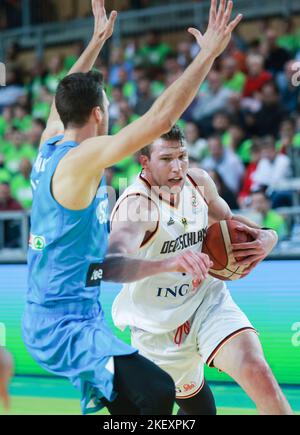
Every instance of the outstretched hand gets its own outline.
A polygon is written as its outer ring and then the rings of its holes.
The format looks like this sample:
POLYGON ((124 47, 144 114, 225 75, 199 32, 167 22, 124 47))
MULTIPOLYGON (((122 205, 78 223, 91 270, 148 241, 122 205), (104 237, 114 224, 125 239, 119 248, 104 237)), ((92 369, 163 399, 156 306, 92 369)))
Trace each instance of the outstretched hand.
POLYGON ((108 19, 105 8, 105 0, 92 0, 92 8, 95 19, 94 32, 94 37, 104 42, 112 36, 114 29, 115 22, 117 17, 117 11, 112 11, 108 19))
POLYGON ((221 0, 220 1, 219 9, 217 11, 217 0, 211 0, 211 4, 209 20, 207 31, 204 35, 197 29, 193 28, 188 29, 189 33, 193 35, 202 50, 207 50, 208 52, 216 57, 223 53, 230 41, 233 30, 235 29, 242 19, 242 14, 239 14, 234 20, 230 22, 233 6, 233 1, 221 0))

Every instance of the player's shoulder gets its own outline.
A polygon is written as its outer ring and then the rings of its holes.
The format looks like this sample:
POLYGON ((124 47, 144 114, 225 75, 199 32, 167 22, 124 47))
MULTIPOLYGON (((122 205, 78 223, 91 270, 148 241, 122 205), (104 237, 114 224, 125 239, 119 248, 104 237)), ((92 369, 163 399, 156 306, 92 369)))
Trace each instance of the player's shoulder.
MULTIPOLYGON (((127 217, 135 218, 137 216, 142 217, 140 216, 146 217, 150 215, 152 220, 159 220, 159 210, 157 204, 152 200, 150 195, 149 195, 141 189, 136 188, 135 190, 133 186, 127 189, 121 196, 117 202, 112 212, 111 221, 118 220, 120 216, 124 216, 125 213, 127 217)), ((124 220, 128 220, 127 218, 124 220)))
POLYGON ((198 186, 203 186, 207 185, 210 181, 211 179, 208 173, 204 170, 200 168, 190 168, 188 172, 188 176, 191 180, 193 182, 198 186))
POLYGON ((144 182, 140 175, 139 175, 131 185, 124 191, 120 197, 118 202, 136 203, 142 205, 146 205, 149 203, 153 205, 157 205, 155 199, 150 187, 147 183, 144 182))

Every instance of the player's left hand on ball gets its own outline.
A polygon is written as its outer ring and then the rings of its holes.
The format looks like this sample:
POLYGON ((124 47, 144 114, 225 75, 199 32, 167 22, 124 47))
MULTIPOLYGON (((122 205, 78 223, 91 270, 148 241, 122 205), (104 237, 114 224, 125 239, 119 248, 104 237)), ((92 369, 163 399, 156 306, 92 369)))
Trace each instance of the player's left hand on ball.
POLYGON ((186 251, 177 257, 178 271, 184 273, 184 272, 190 274, 194 279, 193 283, 195 287, 199 286, 206 278, 207 280, 209 270, 213 263, 212 263, 207 255, 203 253, 189 250, 190 251, 186 251))
POLYGON ((108 19, 105 8, 105 0, 92 0, 92 5, 93 13, 95 18, 94 31, 94 37, 101 41, 105 41, 111 37, 113 33, 114 29, 115 22, 117 17, 117 11, 112 11, 108 19))
POLYGON ((232 245, 232 250, 238 266, 242 266, 249 265, 249 268, 253 268, 253 264, 257 265, 259 262, 264 260, 269 254, 272 251, 278 240, 275 232, 271 231, 267 231, 258 229, 254 229, 242 224, 236 229, 248 234, 254 239, 254 241, 232 245))
POLYGON ((0 349, 0 402, 2 401, 5 409, 8 410, 10 406, 10 402, 8 390, 10 380, 13 374, 13 361, 11 355, 2 349, 0 349))

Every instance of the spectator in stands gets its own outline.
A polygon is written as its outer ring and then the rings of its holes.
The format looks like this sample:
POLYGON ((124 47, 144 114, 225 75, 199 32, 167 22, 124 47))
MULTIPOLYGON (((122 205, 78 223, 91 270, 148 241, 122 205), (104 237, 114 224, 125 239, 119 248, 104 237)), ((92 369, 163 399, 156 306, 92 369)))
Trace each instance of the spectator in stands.
POLYGON ((240 189, 243 176, 245 171, 244 167, 242 163, 238 157, 232 150, 223 148, 222 139, 219 135, 212 135, 208 140, 208 144, 210 156, 204 159, 201 165, 205 170, 209 171, 214 170, 218 172, 222 177, 227 188, 236 194, 238 193, 240 189))
POLYGON ((29 144, 25 142, 26 137, 24 133, 20 132, 19 130, 12 126, 11 130, 11 134, 9 135, 11 142, 6 148, 4 152, 5 160, 5 166, 13 176, 17 173, 19 169, 20 163, 23 159, 27 159, 33 162, 37 155, 37 149, 34 148, 32 144, 29 144))
POLYGON ((28 132, 32 127, 32 117, 27 108, 25 107, 21 104, 16 104, 13 108, 13 115, 14 117, 12 123, 13 127, 15 127, 19 130, 23 132, 28 132))
POLYGON ((223 86, 235 92, 240 93, 243 91, 245 84, 246 80, 246 76, 243 72, 238 69, 238 64, 236 59, 232 57, 227 57, 222 60, 221 71, 223 79, 223 86))
POLYGON ((198 101, 193 113, 195 121, 201 123, 201 125, 208 124, 210 125, 212 116, 217 112, 225 109, 227 105, 229 100, 233 93, 230 89, 225 88, 222 83, 222 78, 220 73, 216 70, 212 70, 209 74, 206 83, 202 87, 198 96, 198 101))
POLYGON ((217 171, 213 170, 208 172, 215 184, 219 194, 227 203, 229 206, 231 210, 238 210, 239 208, 236 198, 236 195, 228 188, 224 182, 223 178, 221 176, 217 171))
POLYGON ((125 61, 124 56, 124 52, 121 47, 112 47, 112 49, 110 53, 109 70, 109 83, 113 86, 114 86, 118 85, 119 81, 119 72, 121 68, 125 69, 128 74, 129 79, 131 74, 133 66, 132 63, 133 62, 125 61))
POLYGON ((272 135, 276 137, 278 136, 280 125, 285 115, 285 113, 280 103, 278 91, 276 84, 273 82, 269 82, 264 85, 262 89, 261 97, 262 105, 261 109, 256 113, 255 118, 255 131, 258 136, 272 135))
POLYGON ((10 173, 5 167, 4 162, 5 164, 5 159, 4 154, 1 154, 0 152, 0 183, 10 183, 11 179, 11 175, 10 173))
POLYGON ((21 172, 12 178, 11 185, 11 189, 12 195, 21 205, 25 210, 30 210, 32 206, 32 191, 30 179, 30 175, 32 170, 32 165, 30 161, 24 158, 21 162, 19 170, 21 172))
POLYGON ((300 148, 300 133, 296 133, 296 121, 292 118, 287 118, 282 121, 280 126, 280 130, 279 139, 276 144, 276 148, 278 152, 289 155, 289 154, 293 148, 300 148))
POLYGON ((112 94, 110 103, 109 108, 110 122, 115 123, 113 122, 117 121, 120 115, 120 104, 124 99, 123 93, 121 85, 115 85, 112 90, 112 94))
POLYGON ((246 122, 245 118, 246 112, 243 108, 242 106, 243 102, 243 98, 241 94, 235 93, 233 93, 228 102, 226 109, 226 111, 229 115, 231 119, 234 123, 238 123, 239 124, 244 128, 246 127, 246 122))
POLYGON ((300 107, 300 86, 295 86, 293 80, 295 73, 295 66, 296 60, 291 60, 284 65, 284 71, 277 75, 277 84, 279 89, 281 102, 283 109, 290 113, 296 112, 300 107))
POLYGON ((32 111, 32 116, 35 118, 40 118, 46 121, 48 117, 50 112, 51 104, 53 97, 50 92, 49 92, 45 86, 41 86, 39 89, 36 99, 34 101, 32 111))
POLYGON ((298 46, 294 23, 292 18, 285 18, 282 22, 282 31, 280 36, 278 36, 277 41, 277 45, 280 47, 285 49, 285 50, 289 51, 292 56, 296 54, 298 46))
POLYGON ((130 80, 129 79, 128 73, 126 69, 124 68, 120 68, 118 74, 118 85, 121 86, 123 95, 130 103, 130 104, 134 105, 136 101, 136 91, 137 87, 135 82, 130 80))
POLYGON ((3 138, 11 124, 12 120, 12 110, 10 106, 6 106, 8 107, 5 107, 2 113, 2 115, 0 115, 0 151, 1 149, 1 138, 3 138))
POLYGON ((42 119, 37 118, 39 119, 33 119, 32 122, 32 127, 28 133, 26 134, 27 142, 32 145, 35 149, 38 149, 39 147, 40 142, 41 138, 43 132, 46 127, 46 122, 42 119))
MULTIPOLYGON (((4 248, 16 248, 20 247, 21 243, 21 236, 20 221, 11 219, 13 220, 6 220, 4 223, 4 235, 3 246, 0 245, 0 249, 4 248)), ((23 211, 22 207, 16 200, 12 198, 11 194, 10 185, 7 183, 0 183, 0 212, 12 212, 23 211)))
POLYGON ((234 58, 237 62, 238 67, 237 67, 239 71, 246 72, 246 61, 245 46, 247 45, 241 38, 237 38, 235 33, 235 35, 231 40, 228 47, 223 55, 223 58, 228 57, 234 58), (243 46, 243 49, 241 49, 241 46, 243 46))
POLYGON ((250 208, 261 215, 261 223, 262 227, 268 228, 272 229, 276 231, 280 239, 287 237, 288 233, 289 233, 288 228, 283 217, 271 208, 271 201, 268 197, 264 189, 260 189, 252 192, 251 197, 251 204, 250 208))
POLYGON ((35 58, 32 65, 27 72, 28 80, 27 87, 30 99, 35 101, 39 96, 41 88, 45 85, 44 80, 47 74, 46 68, 44 64, 43 60, 39 59, 40 58, 35 58))
POLYGON ((63 61, 61 56, 57 55, 55 55, 50 59, 48 67, 48 72, 45 78, 45 84, 48 90, 53 94, 56 92, 59 82, 63 79, 66 74, 66 72, 63 67, 63 61))
POLYGON ((154 103, 155 99, 152 94, 151 89, 151 81, 146 77, 142 77, 144 78, 140 78, 137 84, 137 102, 134 110, 137 115, 141 116, 145 114, 151 107, 154 103))
POLYGON ((247 75, 243 93, 244 97, 255 97, 255 94, 261 90, 264 84, 272 80, 272 75, 264 69, 264 58, 260 55, 254 55, 252 54, 247 57, 247 75))
POLYGON ((0 186, 0 211, 22 211, 23 209, 20 203, 15 200, 11 195, 11 191, 10 186, 8 183, 1 183, 0 186))
POLYGON ((120 112, 119 115, 118 120, 115 121, 111 127, 111 134, 116 134, 123 128, 135 120, 138 119, 139 116, 133 112, 133 110, 126 99, 123 99, 119 104, 119 108, 120 112))
POLYGON ((265 58, 265 68, 275 76, 280 72, 283 71, 284 66, 292 57, 290 52, 283 48, 279 46, 277 42, 278 36, 277 32, 273 29, 268 29, 266 33, 266 39, 262 43, 261 50, 265 58))
POLYGON ((240 123, 232 122, 228 128, 226 140, 225 145, 228 147, 238 155, 243 163, 247 166, 251 161, 251 148, 253 143, 252 139, 248 138, 245 130, 240 123))
POLYGON ((229 146, 229 135, 228 130, 230 127, 231 123, 231 119, 228 113, 224 110, 218 112, 214 114, 212 121, 213 134, 219 134, 222 138, 222 142, 224 146, 229 146))
POLYGON ((181 74, 183 71, 183 67, 179 62, 177 53, 173 52, 170 52, 167 56, 164 63, 164 68, 167 75, 172 74, 176 76, 179 74, 181 74))
POLYGON ((19 97, 24 95, 25 91, 22 83, 18 79, 16 71, 14 70, 8 65, 6 68, 6 86, 0 88, 0 113, 5 107, 10 106, 17 103, 19 97))
POLYGON ((288 180, 291 176, 291 162, 289 157, 283 154, 276 152, 276 143, 275 138, 271 136, 268 136, 263 139, 261 149, 261 159, 258 164, 256 171, 253 176, 254 183, 256 188, 266 187, 268 190, 268 194, 272 195, 273 209, 282 206, 291 206, 291 196, 290 192, 277 192, 276 189, 280 183, 288 180))
POLYGON ((185 127, 184 132, 185 132, 186 146, 190 158, 199 163, 204 158, 208 151, 208 145, 206 139, 201 138, 199 128, 196 123, 192 122, 188 122, 185 127))
POLYGON ((192 45, 190 41, 186 40, 187 41, 182 41, 178 44, 177 49, 177 61, 180 66, 184 68, 185 68, 192 62, 193 58, 192 49, 192 45))
POLYGON ((247 167, 245 174, 242 188, 238 198, 238 202, 241 209, 243 209, 249 205, 249 201, 251 193, 254 189, 255 185, 255 181, 253 179, 255 173, 259 162, 261 157, 261 144, 259 140, 255 139, 252 143, 250 151, 250 156, 251 156, 249 165, 247 167))
POLYGON ((145 42, 140 48, 138 52, 138 56, 141 60, 142 63, 146 66, 159 66, 157 67, 163 66, 165 60, 168 55, 171 51, 170 45, 163 42, 161 42, 161 38, 156 30, 152 30, 147 33, 145 42))

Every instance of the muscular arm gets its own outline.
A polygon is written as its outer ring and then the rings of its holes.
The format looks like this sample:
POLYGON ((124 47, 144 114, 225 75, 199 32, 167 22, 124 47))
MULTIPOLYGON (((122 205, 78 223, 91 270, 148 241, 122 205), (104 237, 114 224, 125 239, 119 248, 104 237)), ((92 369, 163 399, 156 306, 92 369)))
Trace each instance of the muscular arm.
POLYGON ((126 283, 139 281, 147 277, 167 272, 183 272, 191 274, 197 280, 202 281, 206 276, 209 266, 209 262, 208 257, 188 251, 183 254, 164 260, 155 260, 151 261, 134 258, 134 254, 136 254, 144 241, 147 234, 155 232, 159 218, 159 213, 157 207, 149 199, 142 197, 133 197, 125 199, 116 214, 113 216, 112 225, 112 229, 109 242, 109 252, 103 264, 103 280, 126 283), (206 264, 205 268, 202 262, 206 264))
MULTIPOLYGON (((76 73, 85 73, 90 71, 94 65, 107 39, 112 35, 115 21, 117 16, 117 12, 113 11, 110 16, 109 20, 107 20, 104 5, 104 0, 92 0, 93 13, 95 18, 94 25, 94 32, 90 42, 78 60, 68 73, 68 75, 76 73)), ((41 145, 50 138, 64 133, 64 127, 56 108, 55 100, 54 98, 52 105, 46 128, 43 133, 40 144, 41 145)))
POLYGON ((161 273, 168 270, 168 263, 165 261, 147 261, 134 258, 132 255, 136 253, 142 244, 145 238, 147 233, 152 233, 155 231, 159 217, 158 211, 155 205, 151 201, 144 197, 131 197, 124 200, 119 209, 113 218, 112 225, 112 230, 109 242, 109 253, 105 260, 103 267, 104 274, 103 279, 108 281, 115 280, 122 282, 134 282, 142 279, 146 277, 161 273), (148 219, 151 213, 152 220, 148 219))
POLYGON ((72 160, 72 167, 76 169, 81 166, 89 167, 89 177, 97 175, 101 170, 111 166, 128 155, 132 154, 152 142, 163 134, 168 132, 191 103, 197 94, 199 87, 206 77, 213 64, 214 60, 224 51, 230 40, 232 31, 241 20, 241 16, 229 24, 232 8, 232 1, 229 2, 225 11, 226 0, 222 0, 218 13, 216 9, 217 0, 212 0, 209 24, 207 31, 203 36, 198 30, 194 29, 189 30, 195 37, 201 48, 201 52, 186 70, 181 77, 164 92, 145 115, 122 130, 115 136, 98 137, 84 141, 73 153, 72 160))

